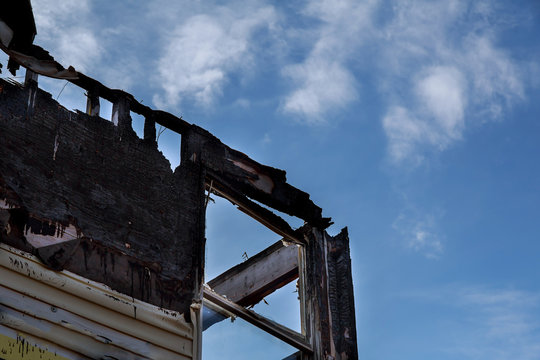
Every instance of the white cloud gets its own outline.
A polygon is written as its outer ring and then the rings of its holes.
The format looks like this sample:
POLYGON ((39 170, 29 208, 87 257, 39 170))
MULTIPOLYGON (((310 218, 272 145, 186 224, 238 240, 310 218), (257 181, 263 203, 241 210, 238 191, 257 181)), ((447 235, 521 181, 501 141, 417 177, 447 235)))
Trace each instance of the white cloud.
POLYGON ((391 158, 396 162, 422 159, 422 153, 431 149, 444 150, 455 141, 461 139, 464 131, 473 118, 491 119, 499 117, 507 106, 524 97, 524 80, 517 63, 503 50, 495 46, 497 23, 493 21, 493 1, 478 2, 472 5, 464 0, 411 1, 407 0, 389 4, 377 1, 325 0, 312 0, 307 3, 302 15, 319 20, 319 25, 309 31, 315 40, 307 57, 301 62, 285 66, 283 73, 296 86, 285 98, 282 108, 286 113, 297 115, 307 123, 319 123, 332 110, 346 107, 358 98, 359 80, 351 69, 367 59, 372 59, 368 66, 376 66, 382 75, 379 80, 383 96, 388 99, 388 110, 383 119, 383 127, 387 133, 391 158), (396 114, 400 112, 406 114, 403 126, 396 114), (405 129, 405 134, 398 134, 400 128, 405 129), (414 136, 410 132, 413 127, 417 129, 414 136), (392 10, 382 13, 390 5, 392 10))
POLYGON ((158 63, 158 71, 157 78, 163 89, 164 95, 155 96, 154 101, 157 106, 176 107, 184 97, 192 98, 204 105, 210 104, 222 91, 224 85, 232 72, 241 72, 251 65, 252 51, 250 41, 255 31, 263 27, 270 27, 276 16, 273 7, 261 7, 252 12, 242 8, 230 9, 219 7, 210 12, 192 16, 176 27, 166 39, 166 43, 158 63))
POLYGON ((91 25, 91 8, 89 0, 68 0, 64 1, 44 0, 34 0, 32 3, 38 35, 35 42, 51 53, 59 63, 66 67, 71 65, 80 71, 90 71, 97 68, 103 52, 99 39, 91 25))
POLYGON ((353 60, 356 55, 356 51, 362 43, 364 38, 372 31, 371 17, 376 1, 359 2, 351 0, 344 0, 336 1, 325 0, 321 1, 309 1, 304 11, 304 15, 318 19, 322 24, 314 30, 317 34, 315 43, 306 59, 302 62, 286 66, 283 72, 284 76, 291 79, 296 88, 284 99, 283 110, 287 113, 299 115, 303 121, 310 124, 324 122, 323 116, 332 110, 342 108, 357 99, 357 82, 353 73, 348 68, 347 63, 353 60))
POLYGON ((72 27, 57 35, 56 43, 50 51, 54 51, 55 56, 59 62, 63 63, 65 67, 72 65, 78 70, 84 72, 98 67, 99 59, 102 54, 102 49, 96 37, 88 28, 76 27, 72 27))
POLYGON ((460 71, 454 67, 438 67, 429 68, 426 72, 416 83, 416 94, 417 98, 425 108, 426 114, 434 119, 437 128, 439 128, 445 137, 455 139, 460 137, 463 126, 463 121, 466 103, 466 93, 464 83, 464 79, 460 71))
MULTIPOLYGON (((422 139, 427 138, 428 128, 427 124, 423 121, 416 118, 405 108, 397 106, 390 110, 383 120, 383 127, 389 140, 389 149, 391 157, 396 161, 400 161, 414 154, 416 144, 422 141, 422 139)), ((416 155, 415 163, 421 162, 422 156, 416 155)))
POLYGON ((404 241, 404 245, 408 248, 423 255, 429 259, 437 259, 443 254, 444 250, 442 242, 437 232, 435 221, 433 216, 429 215, 421 217, 410 211, 401 213, 393 223, 393 227, 404 241))
MULTIPOLYGON (((101 79, 102 82, 113 88, 129 91, 131 87, 139 81, 146 81, 145 76, 146 74, 142 63, 135 57, 124 56, 116 59, 113 63, 109 65, 101 67, 97 72, 96 78, 101 79)), ((138 96, 134 92, 133 95, 138 96)))
MULTIPOLYGON (((33 0, 32 5, 35 19, 39 34, 41 35, 41 28, 46 33, 50 32, 50 31, 63 26, 59 21, 63 20, 63 23, 70 22, 70 18, 76 17, 82 14, 88 13, 90 10, 90 0, 65 0, 60 2, 53 0, 33 0)), ((46 34, 45 36, 51 36, 46 34)))
POLYGON ((339 107, 343 107, 356 98, 356 93, 354 75, 338 62, 319 57, 312 57, 302 64, 290 65, 284 69, 284 74, 300 85, 299 88, 292 92, 287 98, 283 107, 284 111, 304 115, 308 123, 324 122, 322 115, 332 108, 339 107))
POLYGON ((417 224, 417 226, 414 230, 411 237, 408 242, 408 246, 417 252, 422 252, 427 258, 434 259, 438 258, 443 252, 443 247, 441 242, 438 238, 437 235, 426 230, 424 228, 423 224, 417 224))
MULTIPOLYGON (((503 50, 496 48, 493 44, 493 40, 486 36, 469 35, 464 42, 465 53, 464 57, 461 61, 465 63, 462 66, 466 67, 471 77, 475 95, 479 95, 479 103, 489 106, 504 100, 503 105, 509 105, 516 100, 524 99, 525 95, 523 74, 520 72, 519 67, 503 50)), ((500 112, 492 114, 498 116, 500 112)))
POLYGON ((415 164, 419 164, 424 157, 418 152, 418 146, 429 145, 443 151, 451 142, 461 138, 464 125, 464 118, 467 102, 467 94, 464 77, 458 69, 454 67, 435 66, 427 69, 414 80, 413 93, 417 104, 413 111, 401 106, 395 106, 391 108, 383 119, 382 124, 389 141, 389 150, 392 160, 400 162, 406 159, 415 164))
POLYGON ((300 21, 261 0, 247 4, 233 1, 222 7, 213 3, 155 0, 148 2, 145 15, 140 14, 146 5, 134 5, 138 11, 126 12, 123 22, 109 24, 109 19, 97 17, 91 0, 33 0, 38 30, 38 42, 62 63, 96 76, 110 86, 125 88, 150 77, 151 85, 160 88, 153 98, 156 107, 177 109, 184 99, 206 106, 221 96, 228 82, 239 77, 239 84, 264 63, 278 69, 292 88, 282 98, 280 110, 308 124, 324 123, 334 110, 345 109, 359 99, 359 86, 364 92, 379 90, 386 107, 382 117, 382 125, 387 137, 390 157, 395 163, 408 162, 418 163, 431 151, 442 151, 462 137, 470 123, 498 118, 517 100, 525 99, 524 72, 510 54, 498 46, 497 29, 499 22, 494 22, 493 0, 471 3, 464 0, 402 1, 308 0, 296 16, 300 21), (375 80, 380 89, 370 89, 364 86, 362 69, 374 67, 375 80), (298 55, 301 59, 284 63, 285 57, 298 55))
POLYGON ((524 79, 517 63, 503 49, 495 47, 496 27, 486 19, 491 13, 492 1, 485 1, 470 7, 466 1, 454 0, 450 1, 401 1, 394 6, 394 16, 382 30, 381 45, 382 52, 381 67, 387 74, 383 91, 390 99, 389 108, 382 121, 388 140, 390 157, 396 163, 406 161, 418 162, 424 152, 445 149, 455 141, 461 139, 468 124, 475 122, 483 122, 498 118, 506 108, 524 97, 524 79), (410 132, 411 123, 419 130, 412 136, 410 132), (403 115, 400 119, 397 110, 403 115))

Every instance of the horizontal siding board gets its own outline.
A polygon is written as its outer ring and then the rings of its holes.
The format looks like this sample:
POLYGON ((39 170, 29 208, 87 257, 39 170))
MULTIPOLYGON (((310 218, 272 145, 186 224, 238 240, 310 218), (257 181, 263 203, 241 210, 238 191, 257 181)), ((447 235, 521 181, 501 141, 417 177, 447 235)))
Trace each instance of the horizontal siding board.
POLYGON ((36 280, 42 283, 67 293, 73 294, 94 303, 99 304, 116 312, 160 328, 189 339, 193 338, 193 332, 192 325, 183 320, 183 315, 171 310, 164 309, 138 300, 126 295, 117 292, 104 285, 84 278, 68 271, 55 272, 49 269, 33 256, 4 244, 0 244, 0 259, 0 265, 36 280))
MULTIPOLYGON (((102 342, 109 343, 124 350, 130 351, 145 357, 153 359, 173 359, 177 358, 177 354, 154 345, 148 342, 120 332, 116 330, 102 325, 36 299, 19 293, 1 286, 0 287, 0 303, 21 313, 41 319, 102 342)), ((185 342, 184 347, 190 347, 191 343, 185 342)))
POLYGON ((119 359, 140 360, 148 358, 120 349, 110 344, 105 344, 92 338, 78 333, 46 321, 29 316, 15 310, 0 305, 0 323, 5 326, 38 336, 51 342, 61 344, 66 347, 94 359, 111 357, 119 359))
POLYGON ((6 360, 18 359, 22 358, 28 360, 32 360, 36 359, 43 360, 62 360, 66 359, 75 360, 91 360, 91 358, 67 349, 59 345, 38 337, 4 326, 0 324, 0 352, 6 360), (27 353, 26 349, 22 349, 22 343, 31 350, 34 347, 34 352, 38 355, 33 357, 31 353, 27 353))
MULTIPOLYGON (((192 359, 194 345, 192 337, 194 325, 186 322, 181 314, 138 301, 113 291, 101 285, 69 273, 52 271, 40 264, 38 260, 27 254, 0 243, 0 304, 6 305, 6 308, 33 319, 39 323, 21 324, 27 329, 40 329, 36 324, 53 328, 61 333, 70 334, 79 341, 92 343, 97 342, 99 346, 114 345, 118 351, 132 354, 127 358, 192 359), (131 307, 133 312, 125 310, 131 307), (142 314, 145 321, 140 320, 142 314)), ((49 332, 43 330, 30 334, 42 339, 49 332)), ((82 348, 67 347, 79 353, 82 348)), ((21 327, 16 327, 12 321, 11 326, 25 333, 21 327)), ((44 338, 53 343, 56 339, 44 338)), ((117 358, 125 358, 125 354, 117 358)))

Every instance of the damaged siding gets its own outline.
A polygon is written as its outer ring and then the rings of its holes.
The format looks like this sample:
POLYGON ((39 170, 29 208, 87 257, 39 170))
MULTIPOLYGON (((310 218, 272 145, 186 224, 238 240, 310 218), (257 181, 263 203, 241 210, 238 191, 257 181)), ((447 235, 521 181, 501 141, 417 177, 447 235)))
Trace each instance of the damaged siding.
POLYGON ((197 340, 193 338, 197 331, 196 324, 186 322, 183 315, 177 312, 163 309, 114 291, 103 285, 89 280, 67 271, 55 272, 44 266, 37 258, 11 247, 0 244, 0 336, 0 357, 15 358, 31 358, 32 352, 47 359, 192 359, 197 350, 197 340))

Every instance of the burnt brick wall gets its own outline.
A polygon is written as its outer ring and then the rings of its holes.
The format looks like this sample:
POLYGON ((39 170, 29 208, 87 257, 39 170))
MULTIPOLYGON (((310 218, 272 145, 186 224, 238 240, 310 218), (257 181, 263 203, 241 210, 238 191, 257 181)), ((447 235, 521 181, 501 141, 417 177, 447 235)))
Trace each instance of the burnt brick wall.
POLYGON ((0 217, 0 241, 34 253, 52 267, 66 269, 88 278, 104 283, 114 289, 145 301, 182 312, 187 311, 202 278, 204 239, 204 173, 199 164, 184 161, 173 173, 169 163, 155 146, 138 138, 133 131, 121 131, 111 121, 77 112, 68 111, 51 98, 49 94, 37 88, 33 108, 28 105, 32 87, 23 88, 0 79, 0 203, 4 202, 0 217), (65 228, 77 229, 76 239, 56 244, 54 238, 65 228), (51 236, 51 246, 35 247, 28 242, 28 236, 36 235, 51 236))

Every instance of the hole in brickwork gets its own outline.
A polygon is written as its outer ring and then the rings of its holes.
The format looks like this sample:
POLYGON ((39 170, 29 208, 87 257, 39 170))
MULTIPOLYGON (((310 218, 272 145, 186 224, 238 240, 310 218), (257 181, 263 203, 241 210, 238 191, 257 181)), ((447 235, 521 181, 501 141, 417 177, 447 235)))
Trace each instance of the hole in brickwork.
POLYGON ((144 138, 144 124, 145 120, 144 116, 138 114, 131 111, 130 114, 132 121, 132 127, 135 132, 140 139, 144 138))
POLYGON ((163 128, 158 125, 156 129, 156 139, 158 144, 158 148, 169 161, 171 165, 173 172, 180 163, 181 139, 181 135, 168 129, 163 128))

